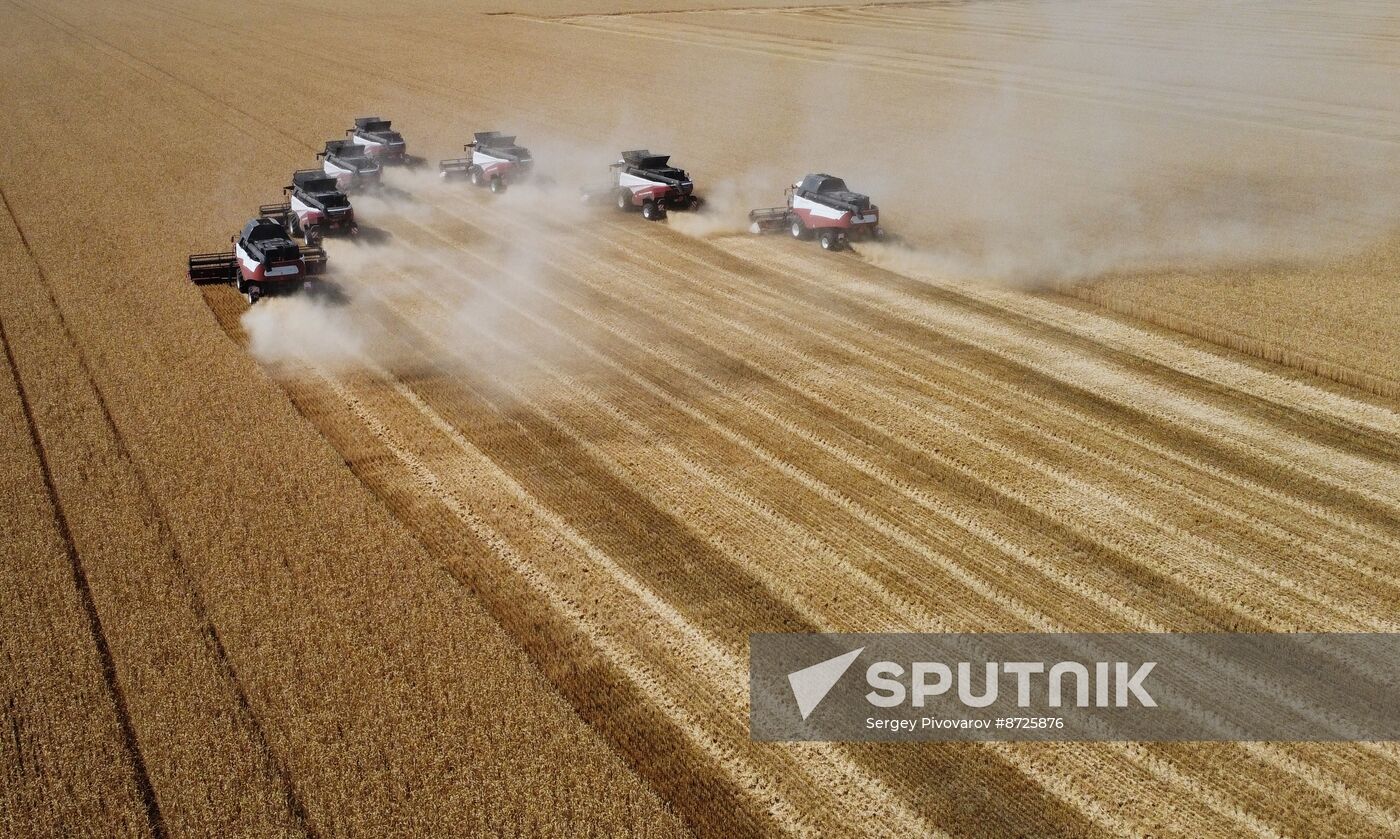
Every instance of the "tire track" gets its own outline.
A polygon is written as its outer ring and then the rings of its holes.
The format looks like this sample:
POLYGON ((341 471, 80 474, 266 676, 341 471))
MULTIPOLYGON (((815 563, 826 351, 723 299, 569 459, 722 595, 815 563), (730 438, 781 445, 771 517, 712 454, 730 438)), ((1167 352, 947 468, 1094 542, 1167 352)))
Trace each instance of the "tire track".
MULTIPOLYGON (((1221 798, 1217 798, 1217 804, 1221 803, 1221 798)), ((1254 823, 1254 828, 1259 828, 1259 825, 1255 824, 1254 823)), ((413 456, 416 457, 416 455, 413 456)), ((1228 804, 1227 802, 1226 804, 1228 804)), ((1246 820, 1247 822, 1247 819, 1246 820)))
MULTIPOLYGON (((168 75, 168 73, 160 68, 143 60, 134 57, 122 50, 106 42, 99 38, 98 41, 138 62, 146 65, 164 75, 168 75)), ((246 113, 237 108, 219 100, 217 98, 198 88, 187 84, 186 86, 198 92, 207 98, 218 103, 229 107, 242 113, 246 113)))
MULTIPOLYGON (((1261 470, 1259 461, 1288 475, 1290 484, 1308 489, 1309 496, 1362 515, 1370 526, 1394 534, 1400 534, 1391 505, 1377 504, 1357 496, 1367 491, 1346 481, 1316 475, 1314 469, 1302 470, 1290 457, 1265 450, 1271 433, 1256 430, 1253 442, 1235 439, 1227 420, 1221 432, 1209 437, 1194 430, 1200 424, 1194 414, 1185 415, 1162 397, 1148 398, 1120 381, 1117 391, 1109 393, 1104 382, 1095 382, 1091 390, 1080 370, 1047 363, 1009 343, 1008 336, 992 324, 976 331, 948 316, 932 318, 927 306, 914 313, 892 294, 872 284, 865 295, 808 280, 802 272, 787 274, 760 256, 745 263, 766 270, 764 275, 778 279, 777 286, 791 289, 790 279, 797 279, 819 298, 836 298, 880 325, 881 331, 920 356, 939 363, 945 360, 929 355, 927 343, 956 347, 942 355, 949 357, 974 355, 985 369, 1004 371, 1006 379, 1017 381, 1029 397, 1040 396, 1092 406, 1101 413, 1134 420, 1145 437, 1159 437, 1161 429, 1152 430, 1152 424, 1166 423, 1173 435, 1191 440, 1182 450, 1209 453, 1212 458, 1266 486, 1277 481, 1261 470), (903 339, 891 333, 910 333, 903 339)), ((794 304, 812 308, 810 301, 790 293, 786 297, 794 304)), ((1327 462, 1311 465, 1327 469, 1327 462)), ((792 250, 779 255, 791 258, 792 250)))
POLYGON ((989 289, 980 293, 975 287, 935 284, 872 265, 860 271, 862 279, 892 289, 913 300, 993 316, 1022 331, 1084 353, 1094 353, 1158 386, 1206 404, 1243 410, 1288 432, 1363 459, 1387 461, 1400 458, 1400 438, 1390 437, 1400 431, 1400 418, 1391 410, 1340 397, 1307 385, 1258 374, 1241 379, 1238 362, 1233 370, 1226 361, 1159 338, 1154 341, 1139 328, 1130 338, 1117 332, 1105 337, 1104 330, 1112 330, 1113 322, 1103 317, 1077 318, 1045 312, 1038 299, 1023 294, 1018 304, 1009 293, 989 289), (1335 406, 1350 415, 1344 418, 1328 411, 1335 406), (1275 397, 1269 392, 1282 385, 1285 394, 1275 397))
MULTIPOLYGON (((995 442, 965 426, 944 423, 928 413, 929 407, 906 404, 861 380, 854 384, 878 399, 883 399, 911 412, 909 416, 921 416, 989 450, 995 451, 1004 458, 1030 471, 1037 471, 1052 477, 1066 487, 1074 487, 1117 509, 1130 518, 1138 518, 1147 524, 1188 542, 1196 542, 1221 560, 1229 562, 1232 556, 1225 548, 1187 532, 1167 522, 1139 513, 1137 507, 1128 505, 1124 500, 1099 488, 1091 486, 1043 461, 1035 461, 1004 445, 995 442)), ((709 308, 681 300, 682 304, 696 315, 690 322, 704 321, 707 317, 721 321, 734 330, 748 335, 751 339, 780 349, 807 364, 810 369, 824 369, 834 381, 842 377, 840 370, 766 335, 761 335, 745 325, 729 319, 716 317, 709 308)), ((873 422, 867 424, 894 438, 917 448, 935 446, 937 441, 930 440, 922 442, 910 439, 889 426, 873 422)), ((706 340, 683 326, 672 324, 676 330, 702 343, 706 340)), ((748 355, 749 360, 771 376, 778 377, 780 372, 757 363, 748 355)), ((1373 575, 1370 583, 1390 584, 1390 580, 1373 575)), ((1027 474, 1023 471, 1017 476, 1017 482, 1024 482, 1027 474)), ((1034 502, 1027 498, 1018 498, 1029 508, 1034 502)), ((1065 509, 1064 516, 1073 518, 1073 509, 1065 509)), ((1050 492, 1048 496, 1054 500, 1056 493, 1050 492)), ((716 352, 721 352, 719 347, 711 345, 716 352)), ((969 472, 969 477, 976 478, 975 474, 969 472)))
MULTIPOLYGON (((1168 772, 1168 769, 1159 763, 1155 763, 1158 759, 1150 756, 1146 758, 1141 758, 1154 767, 1154 771, 1159 773, 1168 772)), ((1264 830, 1267 834, 1267 829, 1259 828, 1264 830)), ((1260 827, 1256 823, 1255 827, 1260 827)), ((1237 812, 1236 815, 1240 815, 1237 812)))
MULTIPOLYGON (((1279 97, 1255 97, 1255 102, 1229 96, 1225 91, 1209 92, 1150 83, 1127 84, 1120 78, 1114 88, 1105 87, 1103 77, 1086 76, 1077 82, 1061 71, 1062 79, 1046 79, 1043 68, 1028 69, 1009 64, 964 58, 938 59, 930 56, 912 57, 897 50, 866 46, 858 52, 840 53, 844 65, 866 71, 931 80, 936 82, 1016 91, 1071 101, 1111 105, 1158 115, 1168 113, 1191 118, 1205 118, 1277 130, 1281 129, 1388 145, 1400 144, 1400 129, 1385 131, 1386 113, 1377 109, 1332 104, 1332 113, 1323 114, 1299 107, 1294 101, 1279 97)), ((638 18, 611 17, 585 21, 581 17, 559 22, 535 17, 539 23, 569 26, 591 31, 690 46, 701 46, 810 63, 828 64, 838 50, 829 42, 789 34, 769 35, 696 24, 650 21, 638 18)))
POLYGON ((1085 310, 1076 298, 1066 302, 1046 296, 1013 291, 994 285, 946 281, 916 268, 907 272, 883 265, 887 261, 899 262, 899 253, 879 244, 862 249, 862 258, 876 269, 871 279, 884 279, 917 292, 921 285, 932 286, 949 295, 1015 315, 1028 328, 1046 328, 1082 346, 1102 347, 1141 369, 1144 375, 1205 395, 1251 407, 1283 425, 1289 425, 1338 447, 1355 447, 1354 453, 1386 459, 1400 456, 1400 418, 1395 409, 1376 400, 1338 393, 1301 379, 1280 374, 1208 349, 1199 348, 1099 312, 1085 310))
MULTIPOLYGON (((1110 402, 1071 383, 1040 377, 1033 371, 929 329, 905 338, 898 334, 907 320, 899 313, 873 312, 865 301, 827 286, 814 293, 816 302, 792 291, 782 295, 776 290, 792 286, 774 269, 756 262, 743 262, 731 252, 700 243, 704 255, 690 255, 677 247, 676 252, 695 265, 720 266, 735 283, 749 289, 761 300, 772 298, 782 307, 746 302, 788 326, 822 339, 832 323, 856 336, 870 333, 873 322, 880 339, 911 357, 946 370, 957 379, 968 379, 1014 395, 1014 401, 1062 416, 1068 416, 1101 434, 1115 437, 1161 458, 1181 463, 1237 487, 1258 493, 1299 513, 1322 520, 1391 549, 1400 550, 1400 543, 1356 524, 1310 502, 1278 491, 1269 479, 1252 472, 1240 458, 1217 455, 1213 458, 1236 469, 1227 471, 1194 453, 1216 449, 1211 440, 1180 429, 1172 432, 1184 441, 1165 445, 1154 441, 1158 436, 1166 444, 1172 437, 1149 431, 1161 421, 1135 410, 1110 402), (868 320, 863 323, 821 304, 835 297, 868 320), (1094 407, 1097 414, 1115 417, 1138 432, 1135 436, 1084 411, 1084 407, 1094 407), (788 311, 803 309, 811 315, 811 325, 793 318, 788 311), (947 346, 945 351, 935 354, 930 347, 947 346), (1039 382, 1043 387, 1027 388, 1027 384, 1039 382), (964 362, 960 358, 975 358, 976 364, 964 362), (829 324, 821 331, 812 324, 829 324)), ((897 365, 893 368, 926 385, 927 377, 897 365)), ((881 364, 880 356, 866 350, 863 355, 881 364)), ((847 338, 847 347, 856 345, 855 337, 847 338)))
MULTIPOLYGON (((1335 788, 1331 791, 1336 792, 1335 788)), ((1316 774, 1314 771, 1313 773, 1314 777, 1316 774)))
POLYGON ((1161 772, 1165 772, 1165 769, 1162 768, 1162 766, 1156 766, 1156 770, 1157 769, 1161 772))
MULTIPOLYGON (((879 368, 891 374, 891 385, 876 385, 866 382, 874 391, 915 413, 932 410, 957 402, 978 413, 977 424, 1010 424, 1022 433, 1018 444, 1033 450, 1038 446, 1037 436, 1050 438, 1075 452, 1109 464, 1129 477, 1128 483, 1149 485, 1166 494, 1197 500, 1196 493, 1202 492, 1199 478, 1207 473, 1196 471, 1189 476, 1198 480, 1161 479, 1151 472, 1111 452, 1092 449, 1077 439, 1033 420, 1013 416, 1020 407, 1013 401, 990 404, 888 359, 857 344, 854 337, 842 335, 839 350, 850 355, 860 363, 879 368), (918 402, 910 401, 907 391, 913 391, 919 398, 918 402)), ((1286 530, 1255 512, 1237 511, 1223 498, 1218 498, 1216 512, 1255 529, 1266 530, 1293 549, 1314 553, 1320 558, 1333 558, 1338 550, 1355 549, 1354 538, 1325 547, 1298 540, 1304 535, 1319 538, 1328 534, 1286 530)), ((791 331, 809 334, 813 340, 830 345, 837 334, 830 326, 819 329, 812 323, 797 320, 776 309, 769 309, 730 289, 711 283, 703 288, 706 294, 722 298, 728 306, 740 306, 791 331)), ((1101 433, 1106 430, 1068 412, 1060 412, 1059 416, 1101 433)), ((1360 573, 1375 576, 1385 573, 1365 563, 1348 560, 1360 573)), ((620 260, 631 259, 630 252, 618 250, 613 255, 620 260)), ((712 311, 691 304, 691 309, 707 315, 712 311)), ((786 343, 787 351, 801 353, 801 348, 786 343)), ((684 275, 660 265, 659 269, 680 277, 684 275)), ((1154 498, 1143 496, 1139 502, 1151 504, 1154 498)), ((1162 456, 1168 453, 1146 449, 1151 454, 1162 456)), ((808 356, 810 364, 822 364, 808 356)), ((964 427, 977 427, 971 420, 964 427)), ((1213 479, 1222 479, 1221 475, 1208 475, 1213 479)), ((1236 495, 1229 500, 1239 504, 1236 495)), ((741 325, 734 328, 749 329, 741 325)))
MULTIPOLYGON (((52 284, 32 248, 4 190, 0 187, 0 200, 27 256, 42 284, 46 301, 57 319, 65 342, 72 350, 85 382, 93 395, 118 456, 130 468, 140 495, 153 516, 161 542, 166 546, 166 557, 191 600, 196 621, 210 648, 218 672, 227 684, 264 763, 264 769, 281 792, 294 825, 306 836, 318 836, 286 767, 271 745, 260 720, 252 708, 244 686, 209 615, 204 595, 183 555, 179 551, 165 514, 151 490, 144 472, 134 459, 84 353, 72 332, 54 293, 52 284)), ((81 594, 97 631, 101 630, 100 620, 65 517, 62 524, 64 540, 75 568, 75 579, 81 579, 81 594)), ((110 669, 111 688, 117 690, 115 663, 103 634, 100 643, 105 672, 110 669)), ((45 456, 41 454, 46 482, 55 510, 61 514, 61 508, 45 456)), ((38 433, 27 398, 22 394, 26 413, 36 445, 40 445, 38 433)), ((132 725, 123 698, 120 706, 124 735, 132 725)), ((6 354, 18 382, 19 372, 7 342, 6 354)), ((131 744, 135 748, 135 732, 130 728, 131 744)), ((147 810, 154 806, 154 787, 147 810)), ((150 787, 150 779, 146 776, 144 784, 150 787)), ((140 771, 144 775, 146 771, 143 762, 140 771)), ((163 823, 159 835, 165 835, 163 823)))
MULTIPOLYGON (((729 675, 719 683, 741 686, 747 682, 747 669, 739 659, 706 636, 702 630, 602 552, 550 508, 543 505, 498 464, 470 443, 444 418, 406 386, 373 362, 366 362, 377 379, 412 406, 462 453, 470 458, 473 467, 464 471, 488 470, 523 503, 531 505, 553 530, 623 586, 646 610, 659 616, 669 628, 687 640, 686 651, 700 651, 706 660, 711 678, 717 672, 729 675)), ((570 609, 562 593, 543 581, 545 577, 528 560, 508 551, 500 534, 491 530, 462 503, 440 489, 449 483, 409 452, 409 448, 350 391, 332 377, 322 375, 322 380, 341 397, 408 468, 422 485, 440 498, 482 539, 492 545, 505 558, 515 557, 510 563, 516 572, 526 576, 559 609, 586 628, 586 635, 596 642, 607 636, 601 626, 588 624, 576 608, 570 609)), ((725 766, 749 767, 735 750, 717 745, 724 741, 716 734, 710 734, 663 688, 660 679, 646 675, 615 648, 607 656, 643 688, 646 696, 660 696, 668 716, 683 721, 696 745, 714 752, 717 748, 725 766)), ((826 780, 830 788, 862 789, 867 797, 862 806, 875 818, 882 812, 897 825, 919 825, 923 820, 884 792, 880 783, 857 772, 838 755, 829 753, 827 765, 846 778, 826 780)), ((738 778, 741 788, 753 789, 761 786, 762 773, 748 767, 738 778)), ((782 805, 780 799, 765 802, 778 808, 792 826, 802 825, 801 812, 782 805)), ((718 705, 741 711, 745 706, 741 695, 718 705)), ((731 722, 742 730, 743 718, 735 717, 731 722)), ((926 832, 937 833, 930 825, 923 826, 926 832)), ((817 750, 834 753, 834 747, 817 750)))
MULTIPOLYGON (((1039 783, 1045 783, 1049 782, 1050 786, 1056 786, 1059 780, 1052 776, 1045 776, 1043 775, 1039 777, 1039 783)), ((877 767, 871 769, 888 770, 888 766, 876 766, 877 767)), ((1099 811, 1099 818, 1105 817, 1105 812, 1099 811)), ((1064 790, 1060 790, 1061 797, 1065 796, 1064 790)), ((1020 768, 1016 768, 1019 773, 1020 768)), ((1072 798, 1068 798, 1068 800, 1072 800, 1072 798)), ((1121 832, 1120 828, 1117 832, 1121 832)))
MULTIPOLYGON (((783 427, 792 432, 797 434, 810 436, 818 433, 807 429, 803 429, 792 425, 782 416, 768 413, 763 416, 767 421, 773 423, 779 427, 783 427)), ((693 341, 704 343, 704 338, 687 329, 683 326, 672 322, 667 325, 673 330, 685 335, 693 341)), ((676 369, 680 369, 694 376, 703 378, 703 375, 697 372, 692 368, 687 369, 683 362, 677 362, 673 357, 667 359, 676 369)), ((1291 581, 1276 575, 1272 575, 1274 582, 1287 586, 1291 585, 1291 581)), ((648 350, 639 342, 634 338, 632 344, 646 351, 655 353, 660 351, 652 350, 648 350)), ((928 498, 921 499, 913 496, 908 496, 917 503, 923 503, 927 508, 928 504, 928 498)), ((710 345, 711 354, 725 355, 725 353, 717 347, 710 345)), ((887 476, 882 476, 887 484, 898 485, 900 482, 887 476)), ((1222 552, 1218 550, 1216 552, 1217 558, 1227 560, 1230 558, 1222 552)), ((765 371, 770 377, 776 375, 781 375, 781 371, 775 371, 771 369, 765 371)), ((1028 566, 1035 566, 1037 563, 1033 560, 1023 556, 1023 561, 1027 562, 1028 566)), ((805 413, 801 410, 797 410, 790 413, 796 416, 805 413)), ((1054 527, 1053 522, 1048 522, 1042 525, 1044 527, 1054 527)), ((1272 574, 1267 568, 1262 571, 1266 574, 1272 574)), ((907 453, 906 457, 911 457, 917 455, 907 453)), ((763 411, 763 408, 754 408, 754 410, 763 411)), ((901 488, 908 490, 908 486, 905 485, 901 488)), ((888 433, 887 429, 881 433, 888 433)), ((986 533, 982 535, 986 539, 986 533)), ((1005 545, 1004 539, 1001 545, 1005 545)), ((1334 604, 1333 608, 1339 608, 1334 604)), ((875 447, 879 448, 882 446, 878 445, 875 447)), ((580 280, 587 283, 587 280, 580 280)), ((819 441, 818 445, 823 445, 819 441)))
POLYGON ((1271 752, 1266 747, 1247 749, 1271 764, 1281 766, 1296 777, 1314 785, 1328 795, 1341 801, 1370 819, 1374 825, 1387 825, 1387 814, 1366 800, 1357 796, 1345 788, 1320 775, 1314 767, 1302 763, 1291 755, 1271 752))
MULTIPOLYGON (((874 532, 916 557, 931 559, 956 574, 958 579, 982 597, 1047 632, 1059 624, 1020 600, 1011 599, 952 561, 953 547, 935 533, 925 533, 941 549, 931 556, 926 545, 908 531, 910 523, 894 524, 832 486, 834 482, 817 477, 790 462, 790 456, 771 451, 753 432, 736 432, 732 426, 749 426, 741 414, 704 412, 690 404, 694 387, 675 385, 668 373, 654 373, 645 378, 627 366, 628 350, 604 352, 590 346, 557 327, 542 324, 560 337, 634 383, 660 396, 668 405, 682 411, 732 443, 736 444, 836 507, 843 509, 874 532)), ((771 429, 773 422, 792 433, 831 460, 858 471, 857 458, 758 404, 755 399, 732 394, 712 376, 648 346, 646 339, 626 333, 589 312, 545 294, 545 298, 589 327, 600 329, 627 347, 658 359, 664 368, 677 372, 727 398, 742 409, 757 414, 763 424, 771 429)), ((467 257, 482 260, 493 270, 511 273, 509 264, 490 261, 459 247, 467 257)), ((447 247, 455 247, 451 238, 426 228, 427 233, 447 247)), ((1001 583, 1015 587, 1014 581, 1002 576, 1001 583)))
POLYGON ((162 85, 193 92, 198 99, 206 100, 217 107, 203 109, 216 119, 239 129, 247 127, 227 118, 226 111, 234 111, 253 124, 262 126, 275 133, 284 140, 300 148, 315 151, 315 146, 308 144, 276 125, 267 122, 247 111, 216 96, 146 58, 136 55, 85 29, 55 16, 42 12, 17 0, 9 0, 10 4, 62 32, 72 39, 86 44, 90 48, 115 58, 133 71, 162 85))
POLYGON ((162 839, 168 835, 164 820, 127 705, 101 619, 92 596, 85 568, 76 547, 63 506, 56 489, 48 459, 24 382, 13 354, 4 324, 0 318, 0 342, 4 347, 6 360, 15 381, 34 453, 40 465, 46 492, 57 529, 61 535, 74 582, 101 665, 105 686, 114 706, 124 752, 132 768, 133 782, 139 794, 148 826, 153 836, 162 839))
MULTIPOLYGON (((1076 800, 1072 790, 1066 788, 1062 780, 1053 776, 1048 776, 1041 774, 1038 780, 1043 783, 1047 783, 1052 787, 1059 787, 1056 791, 1063 799, 1072 801, 1076 800)), ((1089 804, 1079 801, 1078 803, 1090 812, 1095 813, 1097 818, 1103 819, 1108 817, 1108 812, 1089 804)), ((1122 825, 1116 821, 1112 822, 1119 825, 1114 830, 1120 834, 1124 829, 1122 825)), ((882 765, 874 768, 892 772, 887 765, 882 765)), ((997 747, 998 752, 1005 751, 1001 747, 997 747)), ((1017 767, 1018 771, 1022 771, 1024 767, 1017 767)), ((889 764, 886 759, 883 764, 889 764)))
MULTIPOLYGON (((1127 31, 1105 32, 1102 25, 1121 23, 1121 19, 1099 17, 1088 13, 1076 14, 1076 22, 1098 25, 1070 32, 1049 29, 1044 23, 1003 8, 977 21, 949 18, 936 9, 911 7, 912 14, 902 14, 893 7, 850 8, 833 7, 802 12, 800 18, 848 30, 850 26, 880 32, 930 36, 952 34, 967 36, 1001 38, 1033 44, 1053 43, 1071 46, 1091 45, 1127 49, 1144 49, 1190 57, 1198 53, 1201 44, 1190 48, 1178 46, 1173 38, 1180 35, 1184 20, 1151 16, 1152 6, 1137 4, 1132 14, 1134 36, 1127 31)), ((1368 36, 1364 32, 1328 33, 1317 30, 1292 30, 1244 25, 1237 21, 1214 20, 1211 35, 1222 35, 1206 46, 1216 49, 1232 49, 1247 57, 1281 60, 1349 60, 1353 63, 1390 67, 1400 66, 1374 56, 1343 49, 1368 36), (1240 44, 1238 38, 1228 37, 1224 33, 1243 33, 1285 36, 1289 34, 1307 36, 1293 43, 1240 44), (1336 47, 1316 48, 1316 39, 1335 40, 1336 47)), ((787 15, 782 11, 775 11, 775 15, 787 15)))

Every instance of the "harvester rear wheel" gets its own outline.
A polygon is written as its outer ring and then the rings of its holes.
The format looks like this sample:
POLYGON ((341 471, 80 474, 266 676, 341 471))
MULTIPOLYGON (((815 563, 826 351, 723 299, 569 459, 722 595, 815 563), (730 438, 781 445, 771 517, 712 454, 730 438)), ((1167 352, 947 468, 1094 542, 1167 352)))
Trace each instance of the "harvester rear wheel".
POLYGON ((830 229, 824 229, 819 236, 819 240, 821 247, 825 250, 839 250, 841 241, 837 233, 830 229))
POLYGON ((652 200, 648 200, 643 203, 642 210, 643 217, 648 220, 655 220, 659 219, 665 215, 665 209, 652 200))
POLYGON ((491 192, 496 194, 503 193, 507 187, 505 180, 499 176, 496 176, 491 179, 489 186, 491 192))

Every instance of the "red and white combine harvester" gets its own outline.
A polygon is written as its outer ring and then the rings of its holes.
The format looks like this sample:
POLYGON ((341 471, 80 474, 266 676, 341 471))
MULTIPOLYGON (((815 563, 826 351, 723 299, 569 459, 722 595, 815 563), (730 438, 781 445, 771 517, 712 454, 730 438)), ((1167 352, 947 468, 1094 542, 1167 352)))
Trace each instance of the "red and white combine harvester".
POLYGON ((355 145, 363 146, 366 156, 383 163, 407 163, 406 144, 401 135, 391 128, 391 121, 375 117, 356 117, 353 128, 347 129, 346 134, 355 145))
POLYGON ((324 273, 326 266, 326 253, 318 246, 299 247, 289 236, 282 221, 269 217, 259 217, 249 221, 240 233, 232 237, 233 249, 227 252, 196 254, 188 258, 188 279, 197 284, 231 284, 253 304, 263 296, 296 292, 313 287, 311 277, 324 273))
POLYGON ((349 140, 331 140, 326 142, 324 150, 316 155, 322 162, 322 172, 326 175, 335 178, 337 187, 343 192, 359 190, 380 184, 382 174, 382 166, 366 153, 366 148, 349 140))
POLYGON ((868 196, 850 191, 842 178, 819 173, 807 175, 787 190, 787 206, 757 209, 750 212, 750 232, 757 234, 785 229, 796 239, 817 238, 824 250, 837 250, 856 239, 884 239, 884 229, 880 226, 878 207, 872 204, 868 196))
POLYGON ((669 165, 669 156, 656 154, 646 150, 622 151, 619 161, 610 165, 612 176, 611 182, 602 186, 582 189, 583 199, 588 202, 610 200, 622 211, 640 208, 643 217, 649 220, 664 218, 668 209, 689 210, 699 205, 700 200, 694 193, 694 183, 686 171, 669 165))
POLYGON ((355 235, 359 232, 353 209, 348 198, 337 186, 337 180, 316 169, 294 171, 292 184, 283 188, 288 199, 287 203, 259 207, 259 215, 281 221, 290 237, 302 237, 308 245, 317 245, 323 236, 340 234, 355 235))
POLYGON ((470 157, 442 160, 439 165, 440 174, 444 179, 465 175, 477 186, 488 186, 493 193, 503 193, 510 183, 520 181, 532 174, 534 162, 529 150, 516 144, 514 136, 491 131, 474 133, 474 141, 465 145, 464 150, 470 152, 470 157))

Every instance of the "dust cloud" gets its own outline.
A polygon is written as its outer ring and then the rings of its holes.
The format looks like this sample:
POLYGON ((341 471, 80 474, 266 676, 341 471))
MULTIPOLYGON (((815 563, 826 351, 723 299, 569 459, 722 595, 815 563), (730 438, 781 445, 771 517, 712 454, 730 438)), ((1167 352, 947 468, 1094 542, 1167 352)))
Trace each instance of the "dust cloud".
POLYGON ((551 264, 565 247, 581 248, 569 235, 569 217, 581 202, 550 185, 519 184, 487 201, 473 200, 466 183, 443 183, 434 167, 388 171, 382 188, 351 195, 362 230, 357 240, 326 239, 329 267, 326 292, 262 300, 241 317, 253 355, 283 375, 296 376, 313 369, 332 372, 376 368, 396 373, 435 372, 508 379, 533 356, 546 358, 563 347, 551 318, 550 291, 554 274, 551 264), (506 225, 495 205, 512 210, 506 225))
MULTIPOLYGON (((830 171, 880 205, 885 226, 927 265, 959 278, 1037 285, 1110 274, 1321 261, 1359 250, 1396 231, 1400 213, 1400 131, 1394 117, 1395 70, 1351 53, 1334 36, 1263 28, 1247 17, 1259 10, 1220 4, 1154 10, 1110 4, 1047 2, 1027 5, 1021 37, 964 39, 887 35, 861 46, 831 44, 825 59, 794 77, 774 77, 772 96, 748 101, 755 112, 733 112, 734 124, 764 126, 763 160, 738 160, 720 181, 700 181, 714 201, 714 219, 738 219, 746 208, 781 203, 782 189, 807 171, 830 171), (773 160, 792 160, 791 168, 774 173, 773 160)), ((910 10, 974 28, 983 24, 978 3, 950 10, 910 10)), ((672 227, 701 237, 729 233, 730 224, 672 218, 672 227)), ((1357 33, 1382 29, 1389 11, 1350 9, 1357 33)), ((740 89, 756 82, 707 67, 707 84, 740 89)))
MULTIPOLYGON (((705 68, 706 86, 730 91, 722 144, 663 123, 635 133, 645 90, 610 89, 609 117, 586 140, 525 131, 520 140, 534 151, 537 177, 485 202, 441 181, 434 165, 386 171, 386 190, 352 197, 365 223, 407 224, 419 233, 411 244, 384 231, 359 244, 328 242, 333 274, 347 300, 266 300, 243 318, 254 354, 267 361, 297 358, 337 367, 365 359, 397 364, 406 352, 452 369, 502 369, 514 363, 513 351, 488 348, 519 344, 515 330, 542 317, 539 301, 559 260, 586 259, 590 209, 580 201, 579 187, 603 183, 619 149, 650 145, 692 172, 705 204, 699 212, 673 212, 666 223, 681 234, 705 238, 746 233, 748 209, 782 203, 784 189, 807 171, 830 171, 873 198, 897 244, 859 246, 864 257, 900 272, 1021 285, 1064 283, 1114 274, 1203 270, 1332 260, 1394 234, 1400 214, 1400 128, 1383 98, 1397 80, 1394 69, 1345 53, 1344 44, 1298 31, 1252 27, 1243 9, 1215 4, 1142 16, 1141 8, 1049 1, 1028 7, 1022 37, 944 42, 915 35, 889 36, 889 43, 831 44, 822 62, 795 62, 758 79, 749 65, 705 68), (492 235, 497 203, 515 222, 492 235)), ((950 13, 977 24, 978 5, 950 13)), ((533 337, 536 352, 554 341, 546 329, 533 337)))

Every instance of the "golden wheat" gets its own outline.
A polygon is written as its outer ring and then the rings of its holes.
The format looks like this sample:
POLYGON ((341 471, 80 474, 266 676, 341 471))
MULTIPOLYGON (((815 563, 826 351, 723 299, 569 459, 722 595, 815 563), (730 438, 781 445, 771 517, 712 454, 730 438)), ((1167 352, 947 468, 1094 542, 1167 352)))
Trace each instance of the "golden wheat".
MULTIPOLYGON (((1113 56, 1227 48, 1218 39, 1249 36, 1248 60, 1320 62, 1339 78, 1383 72, 1346 16, 1307 19, 1328 34, 1298 43, 1301 21, 1243 10, 1198 45, 1177 40, 1177 13, 1137 2, 1133 33, 1105 24, 1110 12, 1019 4, 908 4, 665 14, 537 0, 493 15, 416 5, 304 15, 217 4, 17 1, 1 12, 12 49, 0 90, 17 114, 0 161, 0 311, 11 372, 0 379, 5 445, 0 827, 12 834, 674 835, 688 828, 709 835, 1380 835, 1400 830, 1400 754, 1375 744, 760 744, 747 740, 745 657, 751 631, 1394 630, 1400 497, 1391 296, 1367 285, 1396 262, 1384 243, 1367 260, 1149 274, 1119 271, 1063 289, 1090 304, 974 282, 1052 244, 1005 203, 1015 187, 1083 209, 1077 178, 1112 191, 1152 188, 1194 206, 1217 172, 1154 172, 1144 183, 1095 175, 1109 161, 1075 153, 1107 111, 1143 166, 1167 145, 1192 146, 1229 123, 1221 156, 1325 135, 1341 157, 1388 142, 1367 87, 1325 107, 1301 97, 1271 108, 1249 78, 1219 86, 1115 82, 1113 56), (183 253, 214 249, 352 116, 380 108, 428 158, 491 126, 520 132, 562 182, 595 174, 620 145, 663 144, 716 191, 715 218, 770 200, 805 166, 849 166, 915 249, 834 256, 789 242, 576 211, 570 191, 489 196, 395 171, 388 196, 359 203, 377 244, 328 246, 351 302, 330 314, 302 301, 261 302, 252 319, 231 289, 194 290, 179 275, 183 253), (311 311, 351 329, 333 358, 258 368, 248 331, 264 317, 313 348, 311 311), (990 199, 1022 243, 990 241, 978 214, 990 199), (280 78, 308 41, 316 60, 280 78), (988 102, 1025 108, 1008 124, 988 102), (1202 339, 1104 314, 1098 306, 1202 339)), ((1113 225, 1066 248, 1113 246, 1113 225)))

